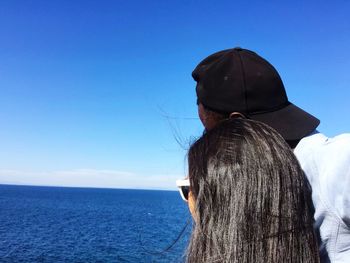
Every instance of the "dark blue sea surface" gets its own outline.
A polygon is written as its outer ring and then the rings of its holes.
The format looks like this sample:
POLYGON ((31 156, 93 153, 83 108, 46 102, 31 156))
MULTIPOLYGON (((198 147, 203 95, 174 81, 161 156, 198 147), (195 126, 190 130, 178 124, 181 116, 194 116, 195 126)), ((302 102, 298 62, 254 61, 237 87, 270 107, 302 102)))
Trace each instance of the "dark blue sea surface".
POLYGON ((187 206, 176 191, 161 191, 80 188, 46 187, 19 186, 0 185, 0 262, 123 262, 182 262, 192 225, 188 226, 183 236, 169 251, 162 253, 157 253, 173 243, 190 218, 187 206))

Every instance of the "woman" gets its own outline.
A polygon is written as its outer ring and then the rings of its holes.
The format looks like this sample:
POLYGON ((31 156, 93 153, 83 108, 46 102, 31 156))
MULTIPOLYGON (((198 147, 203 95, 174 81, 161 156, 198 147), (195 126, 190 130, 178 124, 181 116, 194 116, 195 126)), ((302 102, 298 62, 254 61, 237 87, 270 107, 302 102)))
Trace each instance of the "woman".
POLYGON ((188 156, 189 168, 189 179, 177 182, 184 198, 188 198, 189 207, 195 223, 187 253, 187 262, 319 262, 317 243, 313 230, 313 208, 309 185, 291 149, 277 132, 263 123, 245 119, 230 119, 223 122, 205 134, 191 146, 188 156), (189 193, 185 192, 189 185, 189 193))

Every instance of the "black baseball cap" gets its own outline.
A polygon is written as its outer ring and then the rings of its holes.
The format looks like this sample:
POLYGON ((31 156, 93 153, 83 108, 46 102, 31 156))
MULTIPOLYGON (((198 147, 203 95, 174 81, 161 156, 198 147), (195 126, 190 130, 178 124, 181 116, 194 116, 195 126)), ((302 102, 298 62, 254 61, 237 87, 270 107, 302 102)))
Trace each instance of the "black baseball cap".
POLYGON ((243 114, 248 118, 266 123, 275 129, 283 136, 285 140, 299 140, 314 131, 321 121, 288 101, 287 95, 282 81, 276 69, 267 61, 255 53, 249 50, 240 48, 232 48, 215 53, 209 56, 199 63, 192 73, 193 78, 197 82, 196 91, 198 101, 213 111, 229 113, 235 112, 239 112, 243 114))

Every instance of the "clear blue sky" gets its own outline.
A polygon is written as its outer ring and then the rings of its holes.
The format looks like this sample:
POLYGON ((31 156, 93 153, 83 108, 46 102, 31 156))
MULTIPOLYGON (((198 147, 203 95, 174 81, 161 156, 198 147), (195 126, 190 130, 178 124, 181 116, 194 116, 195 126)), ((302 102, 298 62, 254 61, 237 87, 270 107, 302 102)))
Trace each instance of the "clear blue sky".
POLYGON ((201 59, 216 51, 236 46, 252 49, 270 61, 278 70, 285 84, 290 101, 321 119, 319 130, 330 136, 350 131, 349 117, 350 79, 350 1, 215 1, 85 1, 29 1, 3 0, 0 4, 0 183, 78 186, 143 188, 173 188, 175 178, 186 176, 185 154, 188 143, 203 131, 196 113, 195 84, 191 77, 191 71, 201 59))

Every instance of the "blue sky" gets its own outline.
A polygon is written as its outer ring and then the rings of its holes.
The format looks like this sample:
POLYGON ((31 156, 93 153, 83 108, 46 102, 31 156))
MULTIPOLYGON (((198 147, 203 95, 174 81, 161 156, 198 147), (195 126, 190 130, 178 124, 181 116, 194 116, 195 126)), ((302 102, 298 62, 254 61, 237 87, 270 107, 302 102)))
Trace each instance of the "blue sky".
POLYGON ((208 55, 219 50, 239 46, 253 50, 269 60, 278 70, 284 82, 290 101, 321 119, 319 130, 330 136, 350 131, 349 117, 350 49, 350 2, 346 1, 215 1, 79 1, 28 1, 4 0, 0 5, 0 183, 79 186, 172 189, 176 178, 184 177, 186 173, 186 148, 191 140, 202 133, 202 128, 197 115, 195 92, 191 72, 198 62, 208 55))

